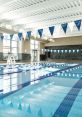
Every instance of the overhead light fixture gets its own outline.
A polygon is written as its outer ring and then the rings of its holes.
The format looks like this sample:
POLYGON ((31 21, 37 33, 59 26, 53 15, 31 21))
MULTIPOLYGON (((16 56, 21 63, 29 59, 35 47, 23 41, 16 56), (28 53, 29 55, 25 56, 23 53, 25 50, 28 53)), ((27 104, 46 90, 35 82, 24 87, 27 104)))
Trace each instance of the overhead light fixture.
POLYGON ((50 38, 49 41, 51 42, 55 42, 55 40, 50 38))
POLYGON ((13 30, 18 32, 18 29, 15 27, 12 28, 13 30))
POLYGON ((48 40, 48 37, 44 36, 43 39, 48 40))
POLYGON ((1 25, 0 23, 0 27, 5 27, 6 26, 3 22, 1 25))
POLYGON ((8 29, 12 29, 12 26, 10 25, 5 24, 7 25, 4 26, 8 29))

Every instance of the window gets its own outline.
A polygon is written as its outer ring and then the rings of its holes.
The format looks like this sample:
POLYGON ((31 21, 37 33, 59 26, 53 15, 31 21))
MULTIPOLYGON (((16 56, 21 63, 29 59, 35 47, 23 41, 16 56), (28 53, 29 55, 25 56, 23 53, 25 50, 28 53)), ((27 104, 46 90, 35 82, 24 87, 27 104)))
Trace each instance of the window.
POLYGON ((3 51, 4 59, 6 59, 8 55, 8 53, 10 53, 14 55, 16 59, 18 59, 17 54, 18 56, 17 52, 18 54, 18 40, 16 39, 18 39, 17 35, 13 35, 13 37, 14 38, 10 39, 10 35, 8 34, 3 34, 4 37, 3 42, 3 51))
POLYGON ((3 53, 9 53, 10 51, 10 37, 8 35, 4 35, 3 44, 3 53))
MULTIPOLYGON (((7 93, 11 91, 17 90, 17 84, 18 86, 17 81, 17 74, 13 74, 11 75, 4 75, 3 78, 3 93, 7 93), (14 76, 13 77, 13 75, 14 75, 14 76)), ((9 71, 4 71, 4 73, 7 72, 9 71)))
POLYGON ((39 41, 33 40, 30 41, 31 53, 31 61, 39 61, 39 41))
POLYGON ((39 42, 34 40, 31 40, 31 49, 38 50, 39 46, 39 42))
POLYGON ((34 49, 34 45, 32 43, 31 45, 31 49, 34 49))

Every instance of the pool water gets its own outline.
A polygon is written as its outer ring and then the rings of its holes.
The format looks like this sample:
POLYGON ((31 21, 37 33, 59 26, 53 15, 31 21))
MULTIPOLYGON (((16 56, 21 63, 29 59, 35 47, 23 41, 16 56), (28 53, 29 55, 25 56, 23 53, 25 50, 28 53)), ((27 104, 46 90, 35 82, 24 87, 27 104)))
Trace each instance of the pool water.
POLYGON ((18 64, 13 67, 11 66, 6 67, 5 65, 0 65, 0 117, 19 117, 17 116, 24 117, 81 117, 82 115, 82 69, 82 65, 80 64, 57 63, 56 63, 37 63, 32 65, 30 64, 18 64))

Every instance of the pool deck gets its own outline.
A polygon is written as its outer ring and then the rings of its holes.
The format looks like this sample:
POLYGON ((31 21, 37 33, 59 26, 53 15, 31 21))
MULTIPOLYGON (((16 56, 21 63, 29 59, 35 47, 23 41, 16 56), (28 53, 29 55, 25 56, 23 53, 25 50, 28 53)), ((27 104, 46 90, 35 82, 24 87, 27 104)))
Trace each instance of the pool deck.
MULTIPOLYGON (((45 63, 50 62, 56 62, 63 63, 61 62, 70 63, 82 63, 82 60, 73 60, 61 59, 53 59, 55 60, 51 59, 49 59, 45 61, 39 61, 40 63, 47 62, 45 63)), ((18 61, 15 63, 19 64, 24 63, 29 63, 27 64, 32 63, 39 63, 37 62, 25 61, 18 61)), ((8 62, 4 61, 0 61, 0 64, 6 64, 8 62)))

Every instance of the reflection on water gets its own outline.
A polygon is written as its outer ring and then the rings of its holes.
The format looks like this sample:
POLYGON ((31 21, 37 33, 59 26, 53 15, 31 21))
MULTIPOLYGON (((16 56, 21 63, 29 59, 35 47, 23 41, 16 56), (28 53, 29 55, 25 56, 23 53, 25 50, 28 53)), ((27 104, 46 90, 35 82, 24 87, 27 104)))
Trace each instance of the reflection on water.
POLYGON ((17 90, 18 89, 22 88, 22 84, 26 82, 30 81, 30 71, 25 72, 17 73, 2 75, 0 78, 0 89, 1 93, 4 93, 2 94, 6 93, 17 90))
MULTIPOLYGON (((23 71, 19 73, 5 74, 0 76, 0 92, 4 94, 9 92, 14 91, 21 88, 25 86, 27 86, 28 82, 31 81, 31 85, 20 90, 15 93, 4 98, 0 101, 0 116, 3 117, 18 117, 16 116, 25 117, 33 117, 35 114, 35 117, 49 117, 53 116, 56 111, 60 106, 62 104, 63 100, 65 100, 62 106, 62 110, 64 111, 59 110, 58 112, 60 113, 65 112, 66 114, 68 108, 69 108, 71 102, 73 102, 74 96, 78 91, 75 87, 75 90, 71 90, 71 87, 73 87, 81 77, 82 75, 82 65, 70 67, 68 67, 73 65, 64 64, 66 65, 61 64, 51 65, 48 64, 48 66, 44 64, 41 69, 35 69, 39 67, 39 66, 33 68, 33 66, 28 66, 27 68, 26 64, 23 71), (46 75, 46 78, 46 79, 40 81, 40 79, 40 78, 44 78, 46 75), (73 91, 75 92, 71 92, 69 95, 69 91, 73 91), (65 106, 66 104, 67 106, 67 108, 64 108, 65 106), (30 70, 27 71, 28 67, 30 70), (55 72, 55 77, 54 75, 55 72), (49 78, 47 78, 48 77, 49 75, 49 78), (39 79, 39 80, 35 80, 38 79, 39 79), (37 83, 36 85, 34 84, 37 83), (35 85, 32 85, 33 84, 35 85), (66 97, 68 98, 65 98, 66 97)), ((81 96, 82 98, 81 92, 80 96, 78 93, 78 97, 77 102, 75 101, 71 113, 67 116, 71 117, 75 117, 76 112, 77 106, 78 104, 78 110, 77 112, 80 114, 78 115, 76 116, 82 115, 81 111, 79 112, 79 111, 82 106, 80 105, 81 103, 81 96), (77 103, 78 101, 78 99, 80 103, 77 103)), ((21 69, 23 69, 23 66, 21 66, 21 69)))
MULTIPOLYGON (((1 93, 4 93, 2 94, 7 93, 13 91, 14 91, 23 87, 24 83, 26 83, 30 81, 31 81, 31 84, 38 83, 39 81, 40 80, 36 81, 34 81, 40 77, 40 76, 44 76, 42 75, 50 73, 47 71, 44 72, 43 70, 31 70, 29 71, 25 71, 18 73, 9 74, 1 75, 0 80, 0 89, 1 93)), ((5 71, 9 72, 6 70, 5 70, 5 71)))
MULTIPOLYGON (((27 84, 31 84, 31 85, 35 83, 38 83, 40 78, 46 76, 53 75, 53 72, 57 71, 61 69, 66 68, 70 66, 77 65, 75 64, 67 64, 61 63, 63 64, 55 63, 53 64, 38 64, 34 65, 36 64, 30 65, 30 64, 15 65, 13 69, 10 67, 8 68, 2 65, 0 67, 0 74, 4 74, 2 75, 0 75, 0 94, 3 94, 13 91, 20 89, 23 87, 29 85, 27 84), (23 70, 20 72, 18 71, 23 70), (37 79, 39 80, 36 80, 37 79)), ((79 73, 76 73, 77 69, 82 69, 82 65, 81 67, 76 67, 71 69, 71 68, 67 70, 62 71, 61 73, 58 73, 54 76, 61 77, 70 77, 68 78, 74 77, 79 78, 79 76, 80 78, 79 73)), ((82 77, 82 74, 80 74, 81 75, 82 77)))

